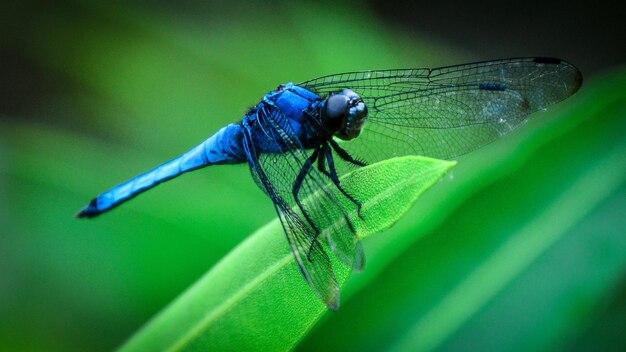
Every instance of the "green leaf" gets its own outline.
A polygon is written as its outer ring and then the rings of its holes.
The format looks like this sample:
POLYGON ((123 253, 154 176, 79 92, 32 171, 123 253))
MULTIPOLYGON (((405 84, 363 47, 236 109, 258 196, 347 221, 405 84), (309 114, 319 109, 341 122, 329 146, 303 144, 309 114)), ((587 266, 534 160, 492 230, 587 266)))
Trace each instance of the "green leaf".
MULTIPOLYGON (((237 247, 194 285, 142 329, 122 347, 122 351, 159 350, 227 350, 231 349, 246 350, 290 350, 328 310, 309 288, 298 269, 290 250, 279 222, 275 220, 255 233, 237 247)), ((361 238, 369 237, 393 225, 425 191, 437 182, 456 162, 410 156, 388 160, 356 170, 342 178, 342 183, 363 205, 362 209, 365 220, 360 223, 358 234, 361 238)), ((342 284, 348 276, 347 269, 336 265, 336 270, 342 284)))

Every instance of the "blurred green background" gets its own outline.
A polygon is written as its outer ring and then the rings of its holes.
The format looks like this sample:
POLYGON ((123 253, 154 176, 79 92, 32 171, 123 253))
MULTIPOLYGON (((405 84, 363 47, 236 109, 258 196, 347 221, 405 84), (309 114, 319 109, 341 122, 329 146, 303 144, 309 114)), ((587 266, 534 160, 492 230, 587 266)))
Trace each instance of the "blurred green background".
POLYGON ((461 159, 453 174, 429 191, 410 214, 390 231, 365 241, 369 267, 347 282, 340 312, 327 314, 297 347, 303 350, 405 350, 428 349, 455 350, 623 350, 626 346, 626 112, 626 74, 623 35, 608 7, 599 19, 598 7, 561 9, 557 1, 532 12, 533 5, 484 3, 475 5, 384 2, 269 2, 264 4, 136 1, 131 2, 75 1, 51 5, 32 1, 1 5, 0 74, 0 351, 103 351, 115 349, 247 236, 275 217, 272 205, 251 179, 246 165, 210 168, 178 178, 93 221, 79 221, 72 216, 99 192, 186 151, 225 124, 240 119, 250 105, 279 84, 336 72, 377 68, 437 66, 498 57, 541 55, 560 56, 578 65, 585 76, 584 88, 573 98, 540 114, 511 136, 461 159))

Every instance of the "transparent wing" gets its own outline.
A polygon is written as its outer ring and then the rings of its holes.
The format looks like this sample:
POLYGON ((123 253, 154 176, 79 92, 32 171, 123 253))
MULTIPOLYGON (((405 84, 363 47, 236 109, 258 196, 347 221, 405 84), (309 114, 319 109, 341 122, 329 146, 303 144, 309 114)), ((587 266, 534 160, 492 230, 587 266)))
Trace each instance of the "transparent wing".
POLYGON ((545 108, 574 94, 582 84, 582 75, 576 67, 560 59, 548 58, 519 58, 475 63, 432 69, 405 69, 355 72, 324 76, 299 84, 323 97, 331 93, 348 87, 362 97, 368 108, 368 118, 361 136, 343 145, 354 155, 370 163, 396 156, 411 154, 450 159, 473 150, 491 142, 514 129, 528 119, 531 113, 545 108))
POLYGON ((364 262, 363 251, 346 211, 329 188, 325 176, 318 172, 308 160, 309 156, 299 142, 287 120, 276 108, 266 113, 260 110, 255 130, 246 137, 245 146, 251 156, 249 163, 254 179, 273 201, 296 261, 308 283, 319 297, 332 309, 339 308, 339 288, 326 247, 330 249, 339 259, 351 267, 360 269, 364 262), (274 143, 278 148, 277 153, 261 153, 256 150, 264 143, 274 143), (294 187, 304 167, 309 171, 301 181, 297 199, 294 193, 294 187))

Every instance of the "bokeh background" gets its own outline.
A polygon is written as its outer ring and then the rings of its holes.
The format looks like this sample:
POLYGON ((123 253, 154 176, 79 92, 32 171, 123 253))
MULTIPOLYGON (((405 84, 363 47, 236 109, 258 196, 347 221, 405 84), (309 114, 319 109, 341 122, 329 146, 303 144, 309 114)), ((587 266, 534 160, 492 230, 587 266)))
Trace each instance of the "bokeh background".
POLYGON ((253 182, 245 165, 205 169, 176 179, 93 221, 79 221, 72 216, 95 194, 186 151, 225 124, 240 119, 248 106, 282 82, 297 82, 320 75, 361 69, 434 66, 513 56, 559 56, 577 65, 586 77, 583 89, 575 97, 541 114, 507 138, 460 159, 453 173, 429 192, 407 216, 392 229, 365 242, 369 268, 347 282, 340 312, 326 315, 297 347, 303 350, 413 350, 418 349, 465 350, 625 350, 626 341, 626 79, 623 13, 610 3, 576 4, 564 1, 454 2, 345 1, 195 2, 140 1, 134 2, 74 1, 56 3, 29 1, 0 4, 0 351, 103 351, 115 349, 247 236, 275 217, 271 204, 253 182))

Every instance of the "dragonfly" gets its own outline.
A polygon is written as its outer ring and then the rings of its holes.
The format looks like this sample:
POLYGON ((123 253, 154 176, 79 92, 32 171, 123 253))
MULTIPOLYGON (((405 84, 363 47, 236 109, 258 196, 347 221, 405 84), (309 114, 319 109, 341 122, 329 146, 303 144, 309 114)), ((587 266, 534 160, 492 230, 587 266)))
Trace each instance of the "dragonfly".
POLYGON ((92 218, 108 211, 161 183, 187 172, 211 165, 247 163, 254 180, 272 201, 296 262, 304 278, 315 294, 332 310, 338 310, 340 303, 340 290, 333 266, 340 262, 353 270, 362 270, 365 263, 364 251, 356 232, 355 223, 363 218, 360 202, 340 183, 340 176, 353 169, 398 156, 419 155, 443 159, 452 159, 490 143, 507 134, 528 120, 531 114, 563 100, 577 92, 582 84, 582 74, 575 66, 561 59, 544 57, 529 57, 486 61, 436 68, 370 70, 327 75, 299 83, 282 84, 265 95, 258 104, 249 109, 241 121, 227 125, 201 143, 180 156, 113 188, 98 196, 79 212, 78 217, 92 218), (340 261, 334 264, 331 255, 340 261), (352 212, 344 204, 352 205, 352 212))

